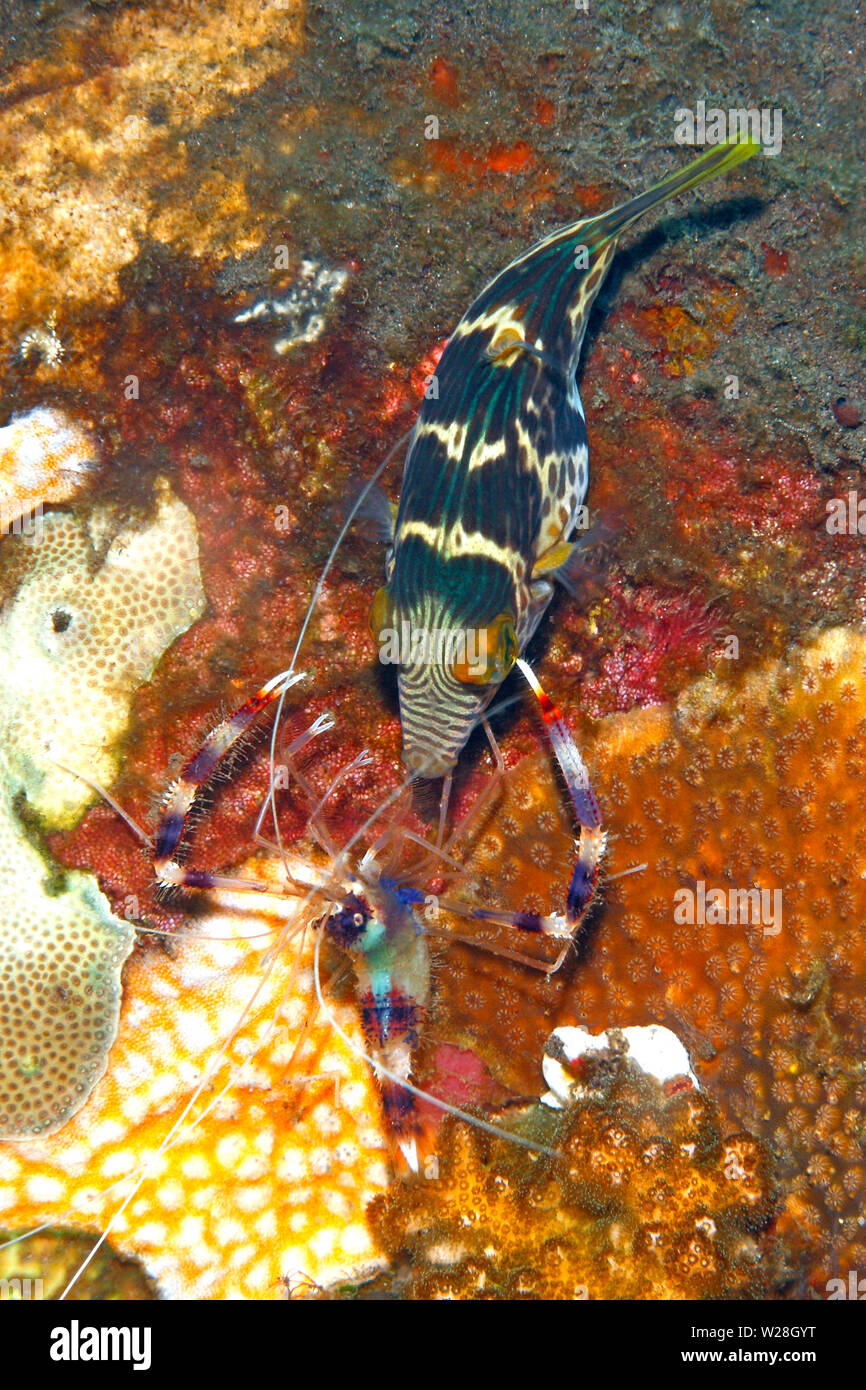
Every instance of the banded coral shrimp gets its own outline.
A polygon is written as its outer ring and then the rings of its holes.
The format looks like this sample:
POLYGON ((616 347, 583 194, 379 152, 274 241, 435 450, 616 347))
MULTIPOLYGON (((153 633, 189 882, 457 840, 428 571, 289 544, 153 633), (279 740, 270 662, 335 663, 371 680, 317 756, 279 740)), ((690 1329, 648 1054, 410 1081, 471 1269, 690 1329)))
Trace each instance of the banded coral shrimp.
MULTIPOLYGON (((266 1295, 281 1277, 297 1270, 325 1284, 376 1258, 362 1223, 366 1201, 389 1184, 388 1141, 367 1059, 370 1050, 353 997, 347 1003, 319 982, 318 952, 333 944, 328 933, 307 930, 335 904, 320 892, 286 901, 281 861, 269 854, 244 871, 258 875, 256 894, 223 885, 212 892, 218 907, 177 939, 170 955, 154 951, 138 961, 127 982, 128 1002, 109 1072, 85 1110, 56 1136, 19 1147, 29 1161, 16 1172, 6 1163, 3 1179, 20 1182, 32 1200, 31 1213, 81 1225, 97 1224, 119 1248, 140 1254, 170 1296, 266 1295), (253 1238, 268 1247, 233 1268, 253 1238), (310 1245, 331 1235, 335 1249, 323 1252, 310 1245), (205 1066, 195 1055, 194 1046, 212 1053, 205 1066), (324 1025, 313 1019, 317 991, 324 1025), (332 1088, 340 1082, 339 1105, 331 1102, 332 1088), (261 1230, 261 1221, 274 1221, 275 1230, 261 1230)), ((312 877, 312 855, 292 853, 289 866, 299 876, 312 877)), ((328 855, 320 850, 317 864, 328 865, 328 855)), ((364 883, 365 896, 378 886, 364 883)))
MULTIPOLYGON (((169 955, 138 969, 129 993, 128 1023, 132 1032, 88 1108, 55 1138, 16 1146, 24 1162, 5 1164, 2 1179, 27 1185, 30 1218, 99 1225, 105 1238, 142 1256, 174 1296, 264 1296, 294 1268, 324 1283, 375 1257, 363 1224, 364 1203, 391 1180, 370 1067, 370 1037, 359 1025, 356 1006, 324 998, 320 968, 322 933, 308 930, 336 907, 332 936, 358 929, 352 884, 395 911, 401 943, 424 941, 418 931, 419 891, 388 878, 390 835, 374 823, 393 809, 406 785, 384 800, 352 839, 337 852, 320 817, 335 784, 313 790, 311 819, 320 838, 314 861, 287 855, 274 828, 280 853, 256 860, 253 879, 222 879, 177 863, 187 817, 198 791, 266 704, 281 701, 298 678, 292 670, 271 681, 235 715, 218 725, 172 787, 154 845, 160 879, 190 889, 209 889, 218 910, 169 955), (328 1088, 343 1078, 339 1107, 312 1093, 303 1124, 286 1097, 286 1086, 318 1079, 328 1088), (348 853, 369 833, 379 832, 345 881, 333 874, 337 856, 348 873, 348 853), (303 1239, 281 1236, 283 1228, 297 1233, 301 1216, 331 1248, 317 1254, 303 1239), (325 1168, 325 1199, 341 1209, 322 1222, 322 1198, 313 1191, 325 1168), (326 1025, 327 1046, 310 1021, 314 998, 326 1025), (294 896, 286 897, 286 870, 294 874, 294 896), (114 1181, 97 1192, 96 1177, 114 1181), (296 1061, 309 1075, 291 1076, 296 1061), (196 1054, 212 1052, 203 1068, 196 1054)), ((387 1077, 399 1119, 402 1095, 416 1093, 407 1075, 409 1036, 418 1021, 425 965, 416 955, 409 999, 401 1012, 385 989, 388 1037, 374 997, 366 1019, 379 1043, 393 1045, 387 1077)), ((590 896, 602 846, 599 826, 589 825, 580 870, 590 896)), ((287 750, 299 784, 306 780, 296 759, 328 729, 315 720, 287 750)), ((566 913, 555 920, 531 919, 511 923, 535 934, 550 931, 571 938, 566 913)), ((432 863, 448 867, 450 845, 418 846, 432 863)), ((272 733, 269 804, 276 798, 277 725, 272 733)), ((370 976, 375 943, 359 955, 370 976)), ((503 916, 482 909, 475 917, 492 921, 503 916)))

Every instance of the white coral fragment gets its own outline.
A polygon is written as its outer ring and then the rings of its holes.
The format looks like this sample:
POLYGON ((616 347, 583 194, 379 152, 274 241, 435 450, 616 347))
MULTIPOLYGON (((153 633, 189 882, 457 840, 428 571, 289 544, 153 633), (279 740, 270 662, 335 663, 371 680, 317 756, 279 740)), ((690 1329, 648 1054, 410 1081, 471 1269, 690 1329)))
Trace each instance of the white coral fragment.
POLYGON ((542 1102, 551 1108, 560 1109, 564 1106, 586 1098, 588 1092, 581 1073, 580 1060, 590 1054, 598 1054, 606 1051, 630 1058, 640 1070, 663 1085, 682 1077, 695 1089, 700 1089, 698 1081, 691 1068, 690 1059, 685 1047, 672 1031, 659 1025, 613 1028, 594 1036, 580 1027, 562 1027, 555 1030, 546 1044, 542 1065, 544 1079, 550 1089, 542 1097, 542 1102))
MULTIPOLYGON (((26 413, 14 415, 0 430, 0 525, 4 530, 16 526, 22 517, 45 504, 63 502, 72 498, 94 470, 98 461, 95 439, 87 428, 61 410, 45 406, 39 406, 26 413)), ((24 534, 35 534, 25 527, 24 534)))
POLYGON ((232 323, 244 324, 257 320, 280 323, 282 331, 272 346, 276 355, 284 355, 293 347, 300 343, 311 343, 317 340, 324 331, 328 310, 348 279, 347 271, 314 260, 304 259, 294 280, 282 299, 264 298, 234 316, 232 323))

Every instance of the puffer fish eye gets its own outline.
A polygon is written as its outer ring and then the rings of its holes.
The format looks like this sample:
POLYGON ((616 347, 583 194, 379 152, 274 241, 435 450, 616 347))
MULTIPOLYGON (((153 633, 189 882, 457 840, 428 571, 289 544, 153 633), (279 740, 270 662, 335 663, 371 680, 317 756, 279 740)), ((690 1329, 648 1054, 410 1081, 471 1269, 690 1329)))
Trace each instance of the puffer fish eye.
POLYGON ((392 598, 386 586, 382 586, 376 592, 371 607, 369 621, 369 628, 375 640, 379 642, 383 630, 394 628, 394 611, 392 598))
POLYGON ((487 356, 493 361, 504 360, 514 352, 524 346, 520 333, 513 325, 508 325, 499 331, 488 345, 486 351, 487 356))
POLYGON ((462 683, 479 684, 500 683, 510 671, 518 655, 518 645, 514 624, 514 617, 509 613, 501 613, 485 628, 480 630, 477 653, 465 652, 453 663, 452 670, 456 679, 462 683), (474 655, 476 659, 469 659, 474 655))

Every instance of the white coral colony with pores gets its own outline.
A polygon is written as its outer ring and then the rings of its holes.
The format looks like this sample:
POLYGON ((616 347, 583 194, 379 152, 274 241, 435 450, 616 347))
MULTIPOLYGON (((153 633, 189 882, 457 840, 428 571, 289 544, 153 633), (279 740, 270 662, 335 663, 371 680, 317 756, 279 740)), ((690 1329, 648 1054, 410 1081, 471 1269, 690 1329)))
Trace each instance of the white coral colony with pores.
POLYGON ((79 1110, 104 1072, 118 1023, 121 996, 120 971, 134 944, 134 925, 115 916, 92 875, 68 871, 61 878, 33 829, 22 821, 22 808, 45 832, 74 825, 94 795, 88 784, 61 768, 60 763, 109 783, 117 768, 117 744, 127 726, 130 699, 167 647, 203 610, 195 527, 189 510, 160 485, 154 520, 112 535, 114 524, 108 511, 93 512, 87 525, 67 513, 46 513, 35 545, 27 535, 7 537, 3 546, 21 546, 23 577, 0 619, 0 1139, 17 1139, 54 1132, 79 1110))

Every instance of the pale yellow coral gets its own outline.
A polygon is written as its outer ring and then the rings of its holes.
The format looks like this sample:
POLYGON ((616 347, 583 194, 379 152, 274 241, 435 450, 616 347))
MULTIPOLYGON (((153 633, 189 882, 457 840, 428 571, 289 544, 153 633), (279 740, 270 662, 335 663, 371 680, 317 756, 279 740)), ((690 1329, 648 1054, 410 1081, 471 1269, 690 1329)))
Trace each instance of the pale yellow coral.
MULTIPOLYGON (((154 521, 143 527, 130 526, 110 539, 108 512, 95 513, 86 525, 70 514, 46 513, 23 579, 0 624, 0 727, 3 737, 0 771, 11 795, 23 790, 29 806, 44 823, 55 829, 73 824, 92 795, 88 786, 56 765, 61 762, 108 785, 117 773, 116 743, 127 727, 130 695, 152 672, 163 651, 203 612, 204 600, 198 568, 197 532, 190 512, 163 485, 154 521), (99 565, 98 548, 108 545, 99 565)), ((6 545, 28 544, 30 537, 10 538, 6 545)))
POLYGON ((14 306, 29 317, 61 297, 67 302, 112 301, 118 294, 117 272, 136 257, 147 236, 199 254, 219 248, 236 255, 259 244, 263 236, 251 220, 245 192, 248 164, 199 171, 191 166, 187 144, 197 144, 200 126, 224 114, 286 64, 297 46, 302 7, 298 0, 264 4, 257 0, 176 0, 170 7, 117 7, 115 14, 89 17, 99 28, 99 50, 105 61, 98 71, 77 56, 73 39, 58 54, 59 72, 46 57, 18 66, 5 89, 0 128, 0 261, 14 306), (188 186, 193 196, 166 200, 163 189, 188 186), (41 248, 35 261, 29 248, 41 248))
MULTIPOLYGON (((54 1138, 0 1147, 0 1224, 17 1229, 49 1221, 109 1232, 113 1247, 139 1258, 168 1298, 270 1298, 286 1296, 286 1281, 327 1283, 357 1276, 382 1262, 363 1215, 368 1200, 388 1186, 389 1168, 378 1095, 369 1065, 348 1048, 323 1017, 315 1018, 297 1057, 292 1054, 315 1005, 310 932, 297 962, 297 943, 290 943, 266 966, 263 951, 274 940, 274 919, 262 914, 287 905, 234 894, 233 909, 211 913, 168 954, 153 951, 132 961, 127 976, 125 1002, 109 1073, 80 1113, 54 1138), (147 1166, 147 1177, 123 1208, 134 1183, 121 1180, 147 1166), (222 1061, 219 1048, 242 1022, 222 1061), (203 1089, 185 1119, 183 1113, 204 1081, 203 1089)), ((360 1046, 363 1038, 352 998, 330 1005, 341 1028, 360 1046)), ((261 863, 252 870, 260 879, 269 869, 261 863)))
POLYGON ((117 1028, 121 968, 134 945, 134 928, 111 915, 109 905, 90 874, 65 873, 61 892, 51 880, 52 870, 22 832, 8 794, 0 797, 0 1138, 54 1131, 76 1112, 104 1073, 108 1052, 117 1028))
POLYGON ((119 1017, 121 969, 134 944, 134 928, 114 916, 92 877, 82 873, 60 873, 38 841, 30 811, 50 826, 71 824, 93 794, 86 783, 57 767, 55 758, 100 779, 111 780, 116 766, 116 742, 126 727, 130 697, 168 645, 203 610, 195 526, 187 509, 163 487, 154 520, 143 527, 125 529, 111 539, 109 512, 94 513, 88 527, 70 515, 51 513, 40 518, 36 535, 9 539, 4 546, 22 548, 24 578, 3 611, 0 633, 0 1136, 9 1137, 53 1132, 78 1110, 104 1072, 119 1017), (94 544, 107 548, 100 566, 94 544))

